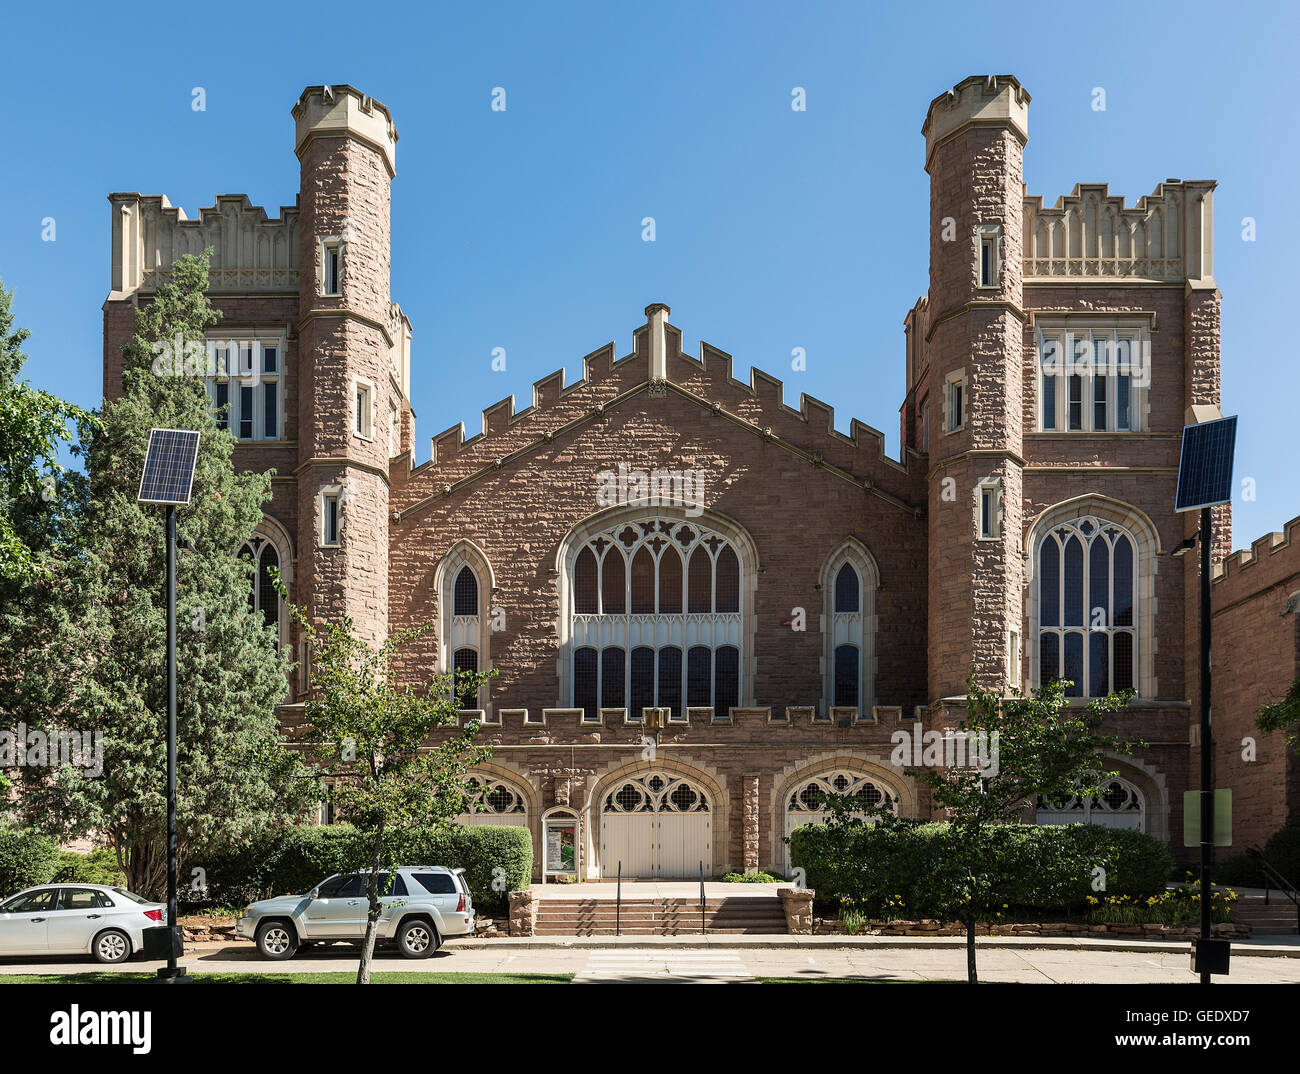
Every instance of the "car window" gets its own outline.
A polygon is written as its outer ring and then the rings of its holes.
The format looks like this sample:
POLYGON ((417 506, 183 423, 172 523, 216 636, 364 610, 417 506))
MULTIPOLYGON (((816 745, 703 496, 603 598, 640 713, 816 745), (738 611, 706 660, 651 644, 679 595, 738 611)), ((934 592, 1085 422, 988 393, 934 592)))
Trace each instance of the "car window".
POLYGON ((99 893, 91 889, 61 888, 59 908, 63 910, 87 910, 100 908, 99 893))
POLYGON ((336 897, 353 897, 360 896, 364 891, 366 879, 358 875, 345 877, 339 890, 336 894, 336 897))
POLYGON ((454 875, 462 891, 467 895, 471 894, 469 886, 464 873, 455 873, 454 875))
POLYGON ((49 911, 54 907, 57 895, 57 889, 45 889, 17 897, 5 904, 5 911, 13 913, 25 913, 49 911))
POLYGON ((404 880, 401 874, 395 874, 393 878, 391 887, 386 891, 384 890, 386 882, 385 878, 381 877, 380 886, 381 895, 385 897, 404 897, 408 895, 408 890, 404 880))
POLYGON ((326 880, 320 886, 317 893, 317 898, 329 898, 338 896, 346 882, 350 879, 345 876, 336 876, 326 880))
MULTIPOLYGON (((146 904, 151 901, 120 887, 115 887, 111 890, 117 895, 137 904, 146 904)), ((111 905, 111 900, 107 900, 105 905, 111 905)))
POLYGON ((453 875, 448 873, 428 873, 413 873, 413 878, 428 892, 432 894, 459 894, 453 875))

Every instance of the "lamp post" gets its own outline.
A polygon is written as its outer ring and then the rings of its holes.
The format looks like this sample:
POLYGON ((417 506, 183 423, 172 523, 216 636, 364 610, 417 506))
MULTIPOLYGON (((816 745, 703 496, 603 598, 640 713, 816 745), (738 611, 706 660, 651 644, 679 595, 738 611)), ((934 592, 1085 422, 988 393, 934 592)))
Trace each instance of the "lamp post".
POLYGON ((177 762, 176 537, 175 506, 189 503, 200 435, 196 430, 152 429, 138 496, 138 502, 166 505, 166 633, 167 719, 166 742, 167 850, 167 928, 145 930, 145 954, 156 958, 165 949, 167 966, 158 970, 158 980, 168 983, 183 983, 192 980, 176 960, 182 948, 178 919, 177 762))
POLYGON ((1210 984, 1212 972, 1228 973, 1229 942, 1212 939, 1212 870, 1215 839, 1215 794, 1213 778, 1213 743, 1211 713, 1211 685, 1212 604, 1211 587, 1212 505, 1230 502, 1233 458, 1235 447, 1236 417, 1224 418, 1215 406, 1190 407, 1183 436, 1175 511, 1200 510, 1199 532, 1175 549, 1174 555, 1182 555, 1198 540, 1200 555, 1200 792, 1199 796, 1200 898, 1200 934, 1194 949, 1193 968, 1204 985, 1210 984))

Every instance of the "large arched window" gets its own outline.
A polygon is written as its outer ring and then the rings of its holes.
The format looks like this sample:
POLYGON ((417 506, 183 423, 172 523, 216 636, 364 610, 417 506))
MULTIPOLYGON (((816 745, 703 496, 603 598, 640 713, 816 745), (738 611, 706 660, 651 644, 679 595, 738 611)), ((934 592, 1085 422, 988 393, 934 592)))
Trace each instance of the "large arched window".
POLYGON ((685 707, 713 708, 716 718, 728 718, 730 708, 743 704, 745 671, 744 616, 748 613, 745 563, 753 563, 746 541, 705 519, 674 520, 653 514, 625 514, 623 521, 590 527, 568 548, 566 588, 568 623, 567 683, 571 706, 583 710, 585 721, 596 722, 600 709, 625 709, 628 721, 640 722, 644 707, 669 708, 673 720, 685 719, 685 707))
POLYGON ((878 578, 874 561, 864 546, 851 538, 841 544, 825 562, 822 573, 822 587, 825 597, 823 625, 824 639, 824 706, 856 709, 865 718, 874 704, 874 676, 875 594, 878 578))
MULTIPOLYGON (((440 609, 440 647, 443 670, 451 673, 485 671, 489 669, 490 611, 489 604, 494 583, 490 566, 483 552, 469 541, 460 541, 439 564, 435 577, 440 609)), ((486 709, 488 701, 486 685, 476 693, 454 691, 461 708, 468 710, 486 709)))
POLYGON ((1071 796, 1056 800, 1050 800, 1041 795, 1036 797, 1036 822, 1041 825, 1059 825, 1080 823, 1147 831, 1147 808, 1145 798, 1137 786, 1125 779, 1117 777, 1108 782, 1096 796, 1071 796))
POLYGON ((1093 697, 1136 687, 1138 568, 1137 542, 1126 527, 1091 515, 1050 527, 1038 541, 1035 586, 1038 616, 1038 683, 1064 679, 1072 683, 1066 694, 1076 697, 1093 697))
POLYGON ((268 536, 256 531, 251 538, 241 546, 239 555, 250 563, 253 569, 253 574, 248 595, 250 611, 261 614, 264 623, 276 631, 277 638, 283 645, 285 638, 284 609, 272 578, 272 571, 277 569, 286 573, 287 564, 282 563, 281 552, 268 536))

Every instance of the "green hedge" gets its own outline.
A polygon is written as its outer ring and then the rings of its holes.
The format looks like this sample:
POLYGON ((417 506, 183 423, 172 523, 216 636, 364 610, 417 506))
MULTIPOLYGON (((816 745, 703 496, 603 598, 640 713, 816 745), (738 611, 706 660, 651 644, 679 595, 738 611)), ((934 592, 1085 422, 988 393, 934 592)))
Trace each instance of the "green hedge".
MULTIPOLYGON (((839 826, 811 825, 796 829, 791 838, 791 863, 803 869, 820 905, 835 906, 846 900, 876 917, 892 900, 903 904, 895 916, 953 918, 954 908, 942 892, 952 889, 955 834, 946 823, 897 822, 888 824, 839 826)), ((1167 845, 1142 833, 1090 825, 1048 826, 990 825, 988 861, 996 881, 995 907, 1007 906, 1009 911, 1080 911, 1094 893, 1092 867, 1099 865, 1106 870, 1106 894, 1146 897, 1162 890, 1172 871, 1173 859, 1167 845)))
POLYGON ((126 882, 125 874, 118 866, 115 852, 111 849, 101 848, 85 853, 66 851, 60 852, 56 872, 57 876, 75 882, 113 886, 124 886, 126 882))
MULTIPOLYGON (((276 830, 241 848, 209 860, 186 862, 181 874, 187 878, 195 866, 204 868, 209 886, 205 893, 187 893, 186 902, 238 906, 275 895, 304 893, 330 874, 362 868, 371 860, 372 847, 366 834, 348 825, 302 825, 276 830)), ((391 845, 398 862, 464 868, 477 911, 500 913, 506 909, 506 892, 523 888, 531 882, 533 856, 530 833, 526 828, 514 826, 452 826, 436 829, 418 829, 394 834, 391 845)))
POLYGON ((32 830, 0 827, 0 894, 6 896, 29 887, 49 883, 54 878, 59 862, 59 848, 55 841, 32 830))

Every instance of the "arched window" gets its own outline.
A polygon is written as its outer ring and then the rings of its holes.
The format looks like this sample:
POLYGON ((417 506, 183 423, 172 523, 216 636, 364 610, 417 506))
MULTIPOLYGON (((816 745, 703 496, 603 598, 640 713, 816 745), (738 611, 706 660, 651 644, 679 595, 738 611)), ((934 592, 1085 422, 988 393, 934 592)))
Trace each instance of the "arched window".
POLYGON ((670 708, 673 720, 684 718, 684 707, 712 707, 720 719, 744 701, 744 666, 743 617, 747 611, 745 563, 753 561, 748 549, 704 519, 674 520, 649 514, 627 518, 591 528, 567 554, 569 633, 568 684, 572 707, 584 710, 584 719, 595 721, 599 708, 626 709, 628 721, 639 722, 646 707, 670 708))
POLYGON ((868 717, 875 703, 874 682, 875 593, 878 577, 873 559, 864 547, 854 539, 847 539, 825 562, 822 573, 822 586, 825 593, 824 634, 825 706, 855 709, 862 718, 868 717))
POLYGON ((1137 687, 1137 644, 1138 546, 1133 534, 1124 526, 1090 515, 1052 526, 1038 540, 1034 591, 1037 601, 1037 664, 1039 685, 1063 678, 1073 684, 1066 691, 1069 697, 1094 697, 1137 687))
POLYGON ((256 534, 241 546, 240 555, 251 563, 254 572, 248 596, 250 612, 261 613, 265 625, 277 631, 277 639, 282 640, 281 601, 272 579, 272 570, 281 568, 281 558, 276 546, 262 534, 256 534))
MULTIPOLYGON (((460 541, 443 560, 434 575, 440 610, 440 648, 443 671, 454 674, 463 671, 481 672, 489 669, 490 610, 489 605, 493 582, 491 569, 484 554, 469 541, 460 541)), ((488 689, 462 691, 457 682, 451 685, 454 697, 463 709, 487 711, 488 689)))
POLYGON ((1057 800, 1050 800, 1042 796, 1037 796, 1036 822, 1041 825, 1083 823, 1147 831, 1147 814, 1145 798, 1137 786, 1127 780, 1117 777, 1109 782, 1096 796, 1072 796, 1057 800))
POLYGON ((453 614, 457 616, 475 616, 479 615, 478 602, 478 581, 473 571, 469 566, 464 566, 458 574, 455 585, 453 614))

